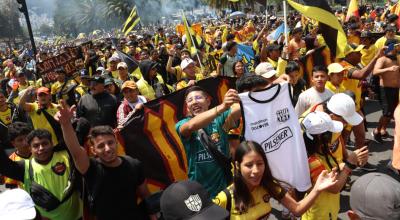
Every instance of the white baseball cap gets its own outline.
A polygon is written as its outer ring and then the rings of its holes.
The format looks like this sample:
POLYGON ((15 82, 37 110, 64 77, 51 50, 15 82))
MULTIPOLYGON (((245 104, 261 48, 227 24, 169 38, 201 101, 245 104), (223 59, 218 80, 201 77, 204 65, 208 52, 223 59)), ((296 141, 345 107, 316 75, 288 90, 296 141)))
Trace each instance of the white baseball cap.
POLYGON ((337 93, 339 94, 334 94, 330 99, 327 104, 327 108, 333 113, 342 117, 347 122, 351 125, 354 126, 359 125, 363 120, 362 116, 357 113, 355 109, 355 103, 352 98, 348 95, 343 93, 337 93))
POLYGON ((182 70, 183 70, 191 64, 194 63, 192 64, 196 63, 191 59, 189 58, 186 58, 182 60, 180 66, 182 70))
POLYGON ((127 69, 128 67, 126 63, 124 62, 119 62, 117 66, 117 68, 118 70, 121 66, 123 69, 127 69))
POLYGON ((264 77, 265 78, 270 78, 276 75, 277 72, 271 64, 267 62, 262 62, 256 67, 255 71, 256 75, 260 75, 264 77))
POLYGON ((108 61, 109 62, 116 62, 120 61, 120 58, 117 56, 114 55, 110 57, 108 61))
MULTIPOLYGON (((338 121, 332 120, 330 116, 327 113, 319 111, 314 111, 316 112, 311 112, 307 114, 305 118, 303 119, 302 123, 305 129, 306 133, 312 135, 317 134, 321 134, 328 131, 335 133, 340 133, 343 129, 343 123, 338 121)), ((310 136, 309 137, 312 139, 310 136)))
POLYGON ((8 190, 0 194, 0 219, 5 220, 19 220, 34 219, 36 215, 35 205, 30 196, 27 192, 21 189, 11 189, 13 190, 8 190))

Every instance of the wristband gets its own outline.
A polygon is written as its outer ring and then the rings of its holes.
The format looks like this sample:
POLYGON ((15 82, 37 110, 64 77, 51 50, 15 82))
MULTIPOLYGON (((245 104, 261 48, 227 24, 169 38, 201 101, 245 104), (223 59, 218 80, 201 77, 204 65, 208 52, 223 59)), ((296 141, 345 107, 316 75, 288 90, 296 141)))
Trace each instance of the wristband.
POLYGON ((348 168, 352 170, 355 170, 353 169, 357 168, 357 166, 350 163, 346 160, 343 160, 343 161, 348 168))

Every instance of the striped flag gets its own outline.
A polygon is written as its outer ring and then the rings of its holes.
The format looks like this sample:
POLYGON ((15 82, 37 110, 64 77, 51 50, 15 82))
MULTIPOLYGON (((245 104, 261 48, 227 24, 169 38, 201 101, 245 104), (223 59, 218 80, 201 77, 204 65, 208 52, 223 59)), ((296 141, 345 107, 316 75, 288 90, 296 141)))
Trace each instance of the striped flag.
POLYGON ((125 22, 122 31, 126 37, 128 35, 130 31, 138 25, 140 21, 140 17, 138 15, 136 6, 134 6, 129 16, 125 22))
POLYGON ((191 54, 191 55, 195 55, 197 53, 197 49, 199 46, 199 40, 201 43, 201 37, 197 36, 195 31, 193 30, 186 17, 184 13, 182 14, 182 18, 184 26, 184 32, 185 32, 187 48, 188 48, 191 54))
POLYGON ((359 13, 358 4, 358 0, 351 0, 349 4, 349 5, 346 17, 346 21, 347 21, 353 16, 360 17, 359 13))
POLYGON ((292 0, 287 0, 288 3, 296 10, 300 13, 319 22, 319 29, 327 44, 333 56, 337 58, 344 58, 344 50, 347 43, 347 38, 342 26, 335 15, 333 14, 331 9, 328 3, 324 0, 303 0, 304 5, 297 3, 292 0))

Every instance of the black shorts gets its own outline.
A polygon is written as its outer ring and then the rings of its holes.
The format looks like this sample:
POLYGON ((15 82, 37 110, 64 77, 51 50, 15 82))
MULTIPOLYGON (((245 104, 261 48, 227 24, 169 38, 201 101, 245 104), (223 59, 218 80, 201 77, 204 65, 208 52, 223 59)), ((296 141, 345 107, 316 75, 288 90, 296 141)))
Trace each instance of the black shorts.
POLYGON ((380 99, 380 103, 382 107, 382 112, 383 116, 389 117, 393 117, 393 114, 397 105, 399 101, 399 88, 384 87, 380 87, 380 95, 379 93, 380 99))

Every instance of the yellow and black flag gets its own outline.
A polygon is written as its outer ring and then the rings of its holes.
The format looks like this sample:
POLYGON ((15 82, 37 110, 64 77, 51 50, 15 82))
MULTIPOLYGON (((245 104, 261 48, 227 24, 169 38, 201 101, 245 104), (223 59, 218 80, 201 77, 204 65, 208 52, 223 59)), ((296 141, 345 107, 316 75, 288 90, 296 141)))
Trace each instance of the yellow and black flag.
POLYGON ((326 43, 331 51, 333 57, 340 58, 344 58, 344 50, 347 44, 347 38, 342 26, 335 15, 333 14, 331 9, 329 5, 326 0, 303 0, 304 5, 295 2, 291 0, 286 0, 294 9, 298 11, 303 15, 318 21, 319 25, 319 29, 322 34, 324 38, 326 43))
POLYGON ((123 32, 125 36, 129 34, 129 32, 139 24, 140 20, 140 18, 137 12, 137 10, 136 6, 134 6, 129 16, 125 22, 122 31, 123 32))
POLYGON ((184 13, 182 14, 182 18, 184 25, 184 29, 186 38, 186 42, 188 49, 192 55, 196 54, 197 52, 197 48, 198 48, 196 44, 197 43, 196 34, 191 27, 191 26, 188 21, 184 13))

